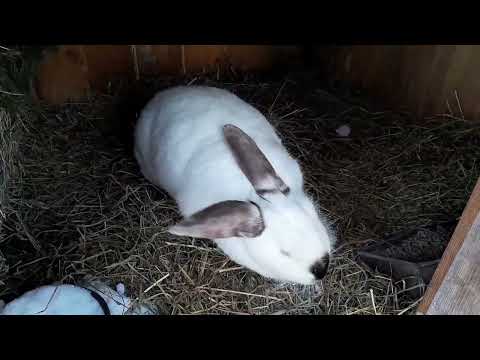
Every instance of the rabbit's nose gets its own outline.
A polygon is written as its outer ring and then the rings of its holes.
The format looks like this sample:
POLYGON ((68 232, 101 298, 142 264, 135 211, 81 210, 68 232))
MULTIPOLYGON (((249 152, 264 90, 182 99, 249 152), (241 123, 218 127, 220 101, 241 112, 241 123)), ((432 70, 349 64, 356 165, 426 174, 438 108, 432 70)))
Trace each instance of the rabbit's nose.
POLYGON ((323 278, 326 274, 328 269, 329 263, 329 255, 327 254, 320 260, 314 263, 310 269, 310 270, 316 279, 319 280, 323 278))

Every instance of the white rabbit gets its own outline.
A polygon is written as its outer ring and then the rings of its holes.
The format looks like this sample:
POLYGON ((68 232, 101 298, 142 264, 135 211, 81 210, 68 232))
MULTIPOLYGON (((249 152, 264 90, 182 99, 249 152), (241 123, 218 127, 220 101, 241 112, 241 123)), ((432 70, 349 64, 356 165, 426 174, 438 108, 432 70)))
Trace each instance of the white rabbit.
POLYGON ((288 153, 274 129, 259 111, 232 93, 218 88, 199 86, 179 86, 159 92, 146 106, 141 113, 135 129, 135 156, 145 177, 154 184, 165 190, 175 199, 184 218, 181 222, 169 229, 171 234, 211 239, 235 262, 271 279, 310 285, 325 275, 334 241, 334 236, 303 189, 303 177, 299 164, 288 153))
POLYGON ((68 284, 55 284, 43 286, 27 292, 18 298, 0 308, 0 315, 134 315, 145 315, 154 314, 154 311, 144 306, 132 305, 131 301, 125 294, 125 289, 123 284, 119 283, 116 287, 116 291, 101 282, 93 282, 85 285, 86 287, 68 284))

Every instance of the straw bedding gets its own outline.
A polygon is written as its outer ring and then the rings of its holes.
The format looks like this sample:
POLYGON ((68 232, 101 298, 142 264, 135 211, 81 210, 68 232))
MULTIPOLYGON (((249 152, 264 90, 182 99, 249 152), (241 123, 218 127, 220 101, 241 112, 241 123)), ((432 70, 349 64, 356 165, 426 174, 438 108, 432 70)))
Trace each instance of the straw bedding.
POLYGON ((308 85, 291 77, 272 82, 243 76, 202 75, 196 77, 142 81, 142 88, 152 91, 179 83, 205 84, 228 88, 263 111, 276 127, 292 154, 300 160, 305 173, 307 191, 312 194, 333 225, 339 240, 328 275, 318 286, 310 287, 276 283, 260 277, 230 261, 208 241, 175 237, 164 230, 179 218, 174 201, 142 177, 130 151, 104 130, 114 124, 115 105, 120 101, 117 94, 96 95, 84 103, 70 104, 57 108, 33 107, 26 97, 0 93, 1 182, 0 298, 9 300, 30 288, 55 281, 74 282, 86 277, 124 283, 133 298, 157 305, 162 314, 411 314, 420 299, 407 297, 404 283, 395 283, 389 277, 369 270, 357 259, 356 250, 395 231, 457 218, 461 213, 480 171, 477 163, 480 153, 477 124, 447 116, 417 121, 407 114, 388 112, 373 112, 321 90, 321 84, 308 85), (352 130, 350 137, 338 137, 334 129, 347 123, 352 130))

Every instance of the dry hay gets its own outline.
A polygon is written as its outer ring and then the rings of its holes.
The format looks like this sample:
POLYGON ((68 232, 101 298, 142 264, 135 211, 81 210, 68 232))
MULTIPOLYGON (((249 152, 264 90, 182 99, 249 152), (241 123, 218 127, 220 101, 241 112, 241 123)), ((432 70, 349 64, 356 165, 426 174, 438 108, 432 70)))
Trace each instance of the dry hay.
POLYGON ((159 88, 176 83, 202 83, 229 88, 262 110, 277 127, 288 148, 301 162, 305 172, 307 187, 334 224, 339 238, 339 245, 326 278, 316 287, 306 287, 272 282, 242 268, 229 260, 208 241, 175 237, 166 233, 165 228, 179 218, 174 202, 142 177, 131 154, 100 132, 99 125, 108 116, 114 97, 109 95, 99 96, 85 103, 40 110, 24 119, 25 128, 16 163, 19 170, 10 181, 10 213, 3 227, 0 249, 9 267, 0 274, 0 298, 9 299, 35 286, 55 281, 74 282, 86 276, 124 283, 136 298, 156 304, 164 314, 410 314, 419 300, 405 297, 403 283, 394 283, 388 277, 369 271, 356 260, 355 251, 358 246, 382 238, 385 233, 459 217, 480 172, 476 160, 480 154, 476 126, 462 120, 444 117, 415 125, 406 114, 372 113, 360 107, 343 103, 319 90, 309 89, 292 81, 264 82, 249 79, 235 82, 222 82, 203 77, 148 83, 149 88, 159 88), (346 122, 352 127, 351 138, 337 138, 333 129, 346 122))

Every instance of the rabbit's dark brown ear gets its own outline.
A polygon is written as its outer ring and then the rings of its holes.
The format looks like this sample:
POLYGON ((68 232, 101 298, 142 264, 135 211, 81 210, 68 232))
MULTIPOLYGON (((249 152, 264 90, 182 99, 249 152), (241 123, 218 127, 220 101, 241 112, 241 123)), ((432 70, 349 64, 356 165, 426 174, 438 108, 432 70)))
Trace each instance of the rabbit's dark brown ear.
POLYGON ((251 137, 234 125, 228 124, 223 127, 224 137, 239 167, 252 185, 257 193, 261 195, 263 193, 280 191, 285 194, 289 192, 289 188, 277 174, 271 164, 251 137))
POLYGON ((210 206, 181 221, 167 230, 174 235, 211 239, 220 239, 234 237, 248 237, 250 238, 259 236, 263 231, 265 227, 260 209, 252 203, 240 201, 225 201, 210 206))

